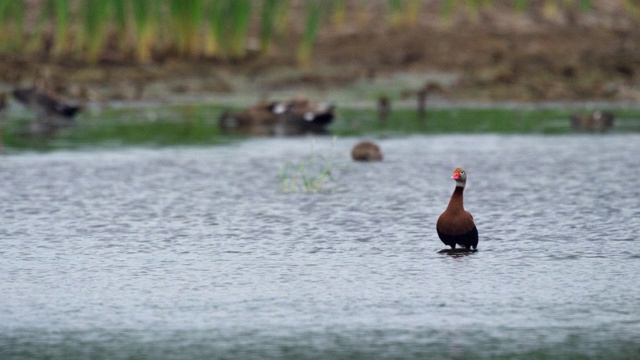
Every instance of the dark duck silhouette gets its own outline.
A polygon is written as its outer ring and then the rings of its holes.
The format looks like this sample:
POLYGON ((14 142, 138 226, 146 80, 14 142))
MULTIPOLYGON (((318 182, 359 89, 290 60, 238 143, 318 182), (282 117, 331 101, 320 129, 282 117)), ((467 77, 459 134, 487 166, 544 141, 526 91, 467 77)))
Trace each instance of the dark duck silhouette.
POLYGON ((381 123, 383 123, 387 121, 391 112, 391 101, 388 96, 384 95, 383 95, 378 98, 377 106, 378 114, 378 118, 381 123))
POLYGON ((28 132, 33 135, 37 135, 42 134, 47 135, 55 133, 59 128, 71 126, 75 124, 74 116, 81 110, 81 106, 64 103, 53 93, 40 89, 36 86, 25 88, 17 88, 13 90, 13 95, 16 100, 26 107, 33 110, 37 115, 35 120, 31 125, 28 132))
POLYGON ((576 131, 601 132, 606 132, 612 129, 614 125, 614 114, 606 111, 596 111, 588 115, 574 114, 570 117, 572 129, 576 131))
POLYGON ((286 101, 262 101, 249 107, 241 112, 224 112, 219 119, 219 125, 222 131, 228 133, 235 133, 256 136, 291 136, 309 134, 327 134, 326 126, 331 123, 334 117, 334 106, 318 104, 305 98, 297 97, 286 101))
POLYGON ((351 154, 353 160, 358 161, 366 162, 371 161, 381 161, 383 158, 382 153, 378 145, 370 141, 361 141, 355 145, 352 149, 351 154))
POLYGON ((282 108, 282 118, 275 130, 276 135, 292 135, 315 134, 327 134, 326 127, 334 120, 334 106, 329 104, 322 104, 314 102, 303 97, 296 97, 286 102, 280 104, 280 106, 275 109, 282 108))
POLYGON ((467 175, 463 168, 455 168, 452 178, 456 181, 456 186, 446 209, 440 216, 437 221, 436 227, 438 235, 444 244, 450 246, 452 250, 455 250, 457 245, 463 246, 468 250, 477 248, 478 242, 478 232, 471 214, 463 208, 463 193, 466 182, 467 175))
POLYGON ((261 101, 240 112, 235 113, 226 111, 221 116, 219 120, 219 125, 222 131, 226 133, 236 133, 254 136, 265 136, 274 135, 274 128, 280 120, 280 116, 284 111, 284 106, 274 101, 269 102, 261 101))

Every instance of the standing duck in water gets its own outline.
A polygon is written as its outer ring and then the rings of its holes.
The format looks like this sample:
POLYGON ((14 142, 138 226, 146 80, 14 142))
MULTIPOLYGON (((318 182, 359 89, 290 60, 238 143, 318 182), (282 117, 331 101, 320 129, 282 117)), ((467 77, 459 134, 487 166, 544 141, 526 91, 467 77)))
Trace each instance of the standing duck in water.
POLYGON ((451 246, 452 250, 456 248, 456 244, 463 246, 468 250, 477 248, 478 240, 478 232, 471 214, 463 208, 463 193, 467 177, 466 172, 461 168, 456 168, 453 173, 452 179, 456 180, 456 186, 446 209, 439 217, 436 225, 437 231, 439 237, 445 245, 451 246))

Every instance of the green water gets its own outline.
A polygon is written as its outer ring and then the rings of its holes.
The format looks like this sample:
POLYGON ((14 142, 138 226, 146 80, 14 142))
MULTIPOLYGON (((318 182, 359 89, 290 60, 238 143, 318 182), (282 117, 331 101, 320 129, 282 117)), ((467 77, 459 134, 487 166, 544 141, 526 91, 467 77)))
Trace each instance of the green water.
MULTIPOLYGON (((88 109, 77 118, 77 126, 63 130, 51 137, 37 138, 21 135, 22 130, 34 115, 26 111, 9 115, 5 121, 3 139, 5 151, 68 149, 92 147, 145 146, 151 147, 179 145, 206 145, 229 142, 239 137, 222 133, 218 127, 218 118, 223 111, 237 109, 215 105, 179 105, 155 106, 140 108, 88 109)), ((462 108, 442 108, 430 109, 422 119, 413 108, 395 109, 384 122, 379 119, 376 111, 372 109, 337 109, 336 118, 329 128, 332 134, 339 136, 367 135, 374 136, 417 134, 488 133, 517 134, 559 134, 572 132, 569 121, 571 114, 582 110, 571 108, 507 108, 466 107, 462 108)), ((616 119, 615 132, 640 131, 640 108, 613 109, 616 119)))

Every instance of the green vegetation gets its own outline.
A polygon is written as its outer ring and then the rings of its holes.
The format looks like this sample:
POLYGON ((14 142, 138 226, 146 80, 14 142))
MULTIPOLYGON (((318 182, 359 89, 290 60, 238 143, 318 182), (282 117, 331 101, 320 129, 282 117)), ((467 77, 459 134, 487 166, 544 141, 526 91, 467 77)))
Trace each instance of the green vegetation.
POLYGON ((309 66, 311 59, 312 49, 319 29, 323 6, 322 0, 309 0, 307 3, 308 8, 303 39, 298 52, 298 62, 305 67, 309 66))
POLYGON ((220 109, 203 106, 171 106, 169 107, 153 107, 146 109, 107 109, 96 115, 86 112, 77 117, 77 126, 61 130, 52 137, 36 137, 23 135, 24 130, 33 117, 32 113, 24 113, 19 117, 6 119, 3 134, 4 145, 8 152, 15 150, 42 150, 101 147, 136 146, 206 145, 229 142, 233 137, 223 135, 216 124, 220 109))
MULTIPOLYGON (((51 138, 34 138, 21 135, 33 115, 25 112, 19 115, 6 118, 2 136, 6 151, 66 149, 86 147, 206 145, 230 142, 242 137, 223 134, 218 127, 218 118, 225 109, 212 105, 186 105, 182 106, 154 107, 143 109, 107 109, 95 115, 85 111, 77 118, 77 126, 62 130, 51 138)), ((384 123, 379 121, 375 109, 354 109, 338 108, 336 119, 329 129, 336 136, 377 135, 443 134, 458 133, 546 134, 565 134, 571 132, 569 117, 576 112, 588 113, 587 109, 565 108, 462 108, 428 109, 425 119, 419 119, 415 109, 395 109, 384 123)), ((290 164, 283 170, 290 181, 281 184, 286 189, 320 187, 330 179, 330 163, 328 159, 309 158, 290 164), (315 174, 301 173, 314 168, 315 174), (326 167, 318 167, 317 163, 325 163, 326 167)), ((612 109, 617 118, 613 132, 640 132, 640 109, 612 109)))
MULTIPOLYGON (((427 11, 421 0, 380 0, 376 2, 357 0, 305 0, 296 4, 289 0, 48 0, 38 2, 23 0, 0 0, 0 52, 15 51, 34 53, 40 56, 66 59, 70 57, 92 63, 98 62, 107 55, 111 59, 132 60, 144 63, 169 56, 184 58, 210 57, 215 58, 241 58, 245 56, 251 39, 259 39, 260 53, 268 54, 276 39, 289 42, 292 38, 298 41, 298 59, 301 66, 308 66, 317 35, 323 26, 344 26, 350 18, 363 20, 374 6, 384 6, 391 27, 416 26, 422 12, 427 11)), ((439 11, 445 23, 456 12, 463 12, 472 19, 478 18, 478 12, 486 8, 489 12, 495 1, 489 0, 442 0, 439 11)), ((545 16, 553 17, 562 9, 589 11, 593 9, 592 0, 545 0, 541 5, 545 16)), ((513 4, 513 11, 524 13, 535 2, 524 0, 516 0, 513 4)), ((624 0, 625 9, 632 14, 640 14, 640 2, 636 0, 624 0)))
MULTIPOLYGON (((395 134, 403 134, 426 133, 432 134, 445 133, 494 133, 517 134, 558 134, 571 132, 569 117, 576 112, 589 112, 581 109, 554 108, 455 108, 453 109, 433 109, 427 110, 426 119, 420 119, 414 109, 402 109, 394 110, 386 121, 382 122, 378 120, 376 110, 358 110, 344 109, 340 110, 340 119, 332 127, 333 133, 341 135, 357 135, 362 133, 395 134)), ((640 131, 640 109, 615 109, 614 113, 618 119, 635 119, 633 120, 617 121, 615 131, 640 131)))
POLYGON ((304 157, 297 162, 291 161, 287 161, 279 170, 278 176, 281 192, 295 192, 300 191, 308 193, 311 192, 318 192, 324 190, 327 183, 334 181, 332 173, 335 163, 331 158, 318 154, 312 154, 304 157))

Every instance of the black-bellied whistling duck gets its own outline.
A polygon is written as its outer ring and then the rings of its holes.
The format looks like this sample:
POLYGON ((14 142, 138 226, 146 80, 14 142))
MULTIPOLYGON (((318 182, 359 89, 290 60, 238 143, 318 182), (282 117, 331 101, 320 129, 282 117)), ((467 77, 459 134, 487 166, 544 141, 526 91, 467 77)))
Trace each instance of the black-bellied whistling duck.
POLYGON ((280 135, 278 136, 313 134, 326 134, 326 127, 334 118, 334 106, 318 104, 310 101, 305 98, 297 97, 285 102, 273 101, 264 101, 253 105, 241 112, 224 112, 219 119, 219 126, 225 132, 232 132, 249 135, 260 136, 280 135))
POLYGON ((436 225, 437 231, 439 237, 445 245, 451 246, 452 250, 456 248, 456 244, 463 246, 468 250, 472 248, 476 250, 478 242, 478 232, 471 214, 463 208, 463 193, 466 182, 467 175, 463 168, 456 168, 453 173, 452 180, 453 178, 457 184, 446 209, 439 217, 436 225))
POLYGON ((361 141, 355 145, 352 149, 351 154, 353 160, 366 162, 369 161, 381 161, 383 157, 380 149, 378 145, 370 141, 361 141))
POLYGON ((276 129, 276 135, 293 135, 316 134, 327 134, 326 127, 334 120, 334 112, 335 106, 331 104, 322 104, 314 102, 304 97, 297 96, 284 103, 283 120, 276 129))
POLYGON ((274 135, 274 128, 280 120, 280 116, 284 109, 280 103, 273 101, 262 101, 249 107, 241 112, 234 113, 230 112, 224 112, 219 119, 219 125, 222 131, 226 133, 237 133, 254 136, 269 136, 274 135))

